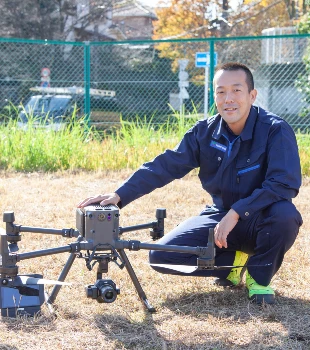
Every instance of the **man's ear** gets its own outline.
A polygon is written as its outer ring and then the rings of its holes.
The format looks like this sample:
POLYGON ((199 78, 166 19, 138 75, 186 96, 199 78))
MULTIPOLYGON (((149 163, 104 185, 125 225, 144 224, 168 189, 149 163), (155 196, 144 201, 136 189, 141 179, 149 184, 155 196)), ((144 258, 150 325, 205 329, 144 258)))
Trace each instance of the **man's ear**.
POLYGON ((257 91, 258 90, 254 89, 250 92, 251 101, 252 105, 255 101, 257 96, 257 91))

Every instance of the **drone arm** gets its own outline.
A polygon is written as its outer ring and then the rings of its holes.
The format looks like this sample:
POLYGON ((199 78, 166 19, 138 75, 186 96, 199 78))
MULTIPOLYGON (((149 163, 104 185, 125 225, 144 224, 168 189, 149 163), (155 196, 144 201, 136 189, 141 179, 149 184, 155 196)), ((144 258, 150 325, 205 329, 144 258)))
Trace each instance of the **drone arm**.
POLYGON ((23 226, 19 226, 19 232, 24 232, 39 233, 48 234, 61 235, 64 237, 68 237, 70 238, 75 237, 75 238, 79 236, 80 234, 80 232, 71 228, 69 229, 59 229, 47 228, 31 227, 23 226))
POLYGON ((115 244, 116 249, 121 249, 138 250, 142 249, 162 251, 183 253, 187 253, 197 255, 197 269, 214 269, 215 260, 214 237, 214 230, 209 228, 209 234, 208 243, 207 247, 194 247, 186 246, 164 245, 158 244, 142 243, 139 241, 133 240, 129 241, 117 240, 115 244))
POLYGON ((39 250, 25 253, 17 254, 16 253, 16 258, 17 262, 23 260, 30 259, 43 256, 52 255, 58 254, 66 252, 72 252, 73 247, 72 249, 71 245, 66 245, 68 246, 65 246, 54 248, 39 250))
POLYGON ((164 220, 166 217, 166 209, 162 208, 158 208, 157 210, 156 208, 156 215, 157 221, 152 222, 144 224, 137 225, 125 227, 119 227, 119 234, 121 234, 125 232, 128 232, 138 230, 149 228, 151 228, 150 233, 153 240, 159 239, 160 238, 164 236, 164 220))
POLYGON ((83 241, 83 237, 79 236, 77 241, 69 244, 69 245, 53 248, 34 251, 25 253, 18 254, 14 255, 17 257, 16 260, 17 262, 22 260, 29 259, 30 259, 43 256, 59 254, 64 252, 77 253, 83 250, 91 249, 93 246, 91 242, 87 242, 83 241))
POLYGON ((133 240, 127 241, 121 240, 117 240, 115 243, 115 248, 118 249, 141 250, 139 249, 153 250, 162 251, 175 252, 184 253, 188 253, 203 257, 208 257, 206 252, 208 248, 206 247, 194 247, 186 246, 166 245, 146 243, 142 243, 139 241, 133 240))
POLYGON ((136 225, 124 227, 119 227, 119 233, 122 234, 126 232, 134 231, 136 230, 140 230, 148 228, 152 228, 158 223, 156 222, 151 222, 149 223, 136 225))
MULTIPOLYGON (((46 228, 30 227, 18 225, 14 224, 15 218, 14 212, 4 212, 3 216, 3 220, 6 224, 6 228, 5 232, 6 236, 6 244, 9 243, 8 248, 9 252, 12 253, 17 252, 19 249, 17 244, 21 241, 21 236, 20 232, 44 233, 54 234, 58 234, 64 237, 78 237, 80 234, 78 230, 71 229, 62 229, 62 230, 50 228, 46 228)), ((11 260, 16 260, 17 255, 10 256, 11 260)), ((3 251, 3 248, 0 249, 3 251)))

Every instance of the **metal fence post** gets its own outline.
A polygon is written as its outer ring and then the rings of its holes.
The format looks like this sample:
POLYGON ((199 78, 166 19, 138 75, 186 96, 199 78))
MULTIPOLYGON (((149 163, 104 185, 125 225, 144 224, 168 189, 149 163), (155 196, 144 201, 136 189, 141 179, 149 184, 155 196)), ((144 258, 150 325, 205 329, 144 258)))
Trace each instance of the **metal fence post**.
POLYGON ((90 61, 91 63, 90 54, 90 42, 88 42, 90 41, 84 42, 84 89, 85 87, 84 105, 85 117, 87 124, 88 128, 90 125, 90 61))
POLYGON ((213 84, 214 73, 215 69, 214 64, 215 64, 214 57, 214 41, 211 37, 210 46, 210 86, 210 100, 209 98, 210 103, 209 104, 210 108, 212 108, 214 103, 214 99, 213 84))

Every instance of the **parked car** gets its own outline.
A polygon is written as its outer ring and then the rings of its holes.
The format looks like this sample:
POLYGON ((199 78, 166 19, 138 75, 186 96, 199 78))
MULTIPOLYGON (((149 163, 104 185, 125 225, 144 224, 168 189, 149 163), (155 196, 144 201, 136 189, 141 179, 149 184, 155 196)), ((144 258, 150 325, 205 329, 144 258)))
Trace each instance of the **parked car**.
POLYGON ((42 127, 53 130, 57 131, 63 129, 67 123, 68 116, 71 116, 74 110, 77 106, 77 101, 73 99, 72 95, 36 95, 31 97, 24 107, 21 107, 21 110, 19 114, 19 119, 17 123, 18 127, 26 130, 30 121, 33 127, 42 127))
MULTIPOLYGON (((26 130, 30 121, 34 127, 40 127, 55 130, 62 130, 67 125, 69 117, 71 117, 75 110, 76 117, 82 117, 84 113, 84 88, 75 87, 63 88, 48 88, 36 87, 29 90, 39 92, 42 94, 32 96, 26 104, 21 110, 19 114, 18 126, 26 130)), ((95 107, 104 109, 114 107, 116 99, 114 91, 106 90, 90 89, 91 104, 95 107)))

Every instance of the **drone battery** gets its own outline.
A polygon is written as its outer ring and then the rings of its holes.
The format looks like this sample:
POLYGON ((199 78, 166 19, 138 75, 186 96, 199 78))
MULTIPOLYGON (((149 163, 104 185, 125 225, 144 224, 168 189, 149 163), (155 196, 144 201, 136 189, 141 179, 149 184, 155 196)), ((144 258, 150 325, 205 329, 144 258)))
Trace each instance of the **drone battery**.
POLYGON ((93 242, 94 246, 99 245, 104 245, 106 244, 113 245, 115 241, 119 238, 119 208, 114 205, 99 206, 101 205, 94 205, 85 207, 85 240, 93 242))
POLYGON ((76 210, 76 227, 77 229, 84 238, 85 235, 85 220, 84 211, 82 209, 78 208, 76 210))
MULTIPOLYGON (((19 315, 22 316, 33 316, 41 311, 41 306, 44 302, 44 285, 28 285, 26 286, 13 288, 5 287, 0 287, 0 299, 1 317, 10 317, 14 318, 19 315)), ((28 274, 29 277, 41 278, 44 276, 37 274, 28 274)))

